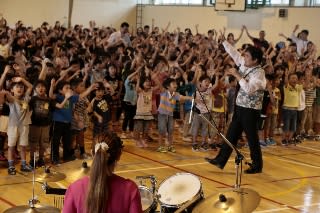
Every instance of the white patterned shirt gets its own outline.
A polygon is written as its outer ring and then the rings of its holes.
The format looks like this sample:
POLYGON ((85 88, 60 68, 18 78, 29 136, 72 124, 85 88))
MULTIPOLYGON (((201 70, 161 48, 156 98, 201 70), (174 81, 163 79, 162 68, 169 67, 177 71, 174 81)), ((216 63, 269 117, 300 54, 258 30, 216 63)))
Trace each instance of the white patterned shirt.
POLYGON ((233 59, 237 66, 239 66, 239 73, 243 78, 239 81, 240 89, 237 95, 236 100, 236 105, 241 107, 255 109, 260 110, 262 107, 262 103, 264 91, 266 87, 266 82, 265 73, 263 69, 259 65, 255 67, 247 67, 243 64, 245 63, 244 58, 233 46, 224 40, 223 45, 226 51, 233 59))

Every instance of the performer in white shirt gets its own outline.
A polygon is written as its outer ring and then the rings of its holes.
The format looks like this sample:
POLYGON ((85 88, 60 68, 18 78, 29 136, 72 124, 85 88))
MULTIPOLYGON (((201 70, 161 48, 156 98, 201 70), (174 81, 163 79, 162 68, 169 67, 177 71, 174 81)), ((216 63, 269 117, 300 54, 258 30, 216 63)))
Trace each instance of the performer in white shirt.
MULTIPOLYGON (((260 116, 260 111, 262 107, 262 103, 264 91, 266 84, 265 72, 260 65, 263 54, 261 50, 253 46, 250 46, 244 51, 243 56, 230 44, 224 40, 223 45, 226 51, 233 59, 237 66, 239 66, 239 70, 232 68, 227 71, 227 74, 234 76, 237 80, 240 87, 236 97, 235 110, 230 126, 228 129, 226 137, 235 147, 239 138, 244 130, 248 139, 248 141, 252 163, 249 169, 245 170, 245 173, 252 174, 262 172, 263 164, 261 149, 259 144, 258 127, 258 123, 260 116)), ((222 169, 224 168, 233 150, 224 142, 218 154, 214 159, 205 158, 208 162, 222 169)))

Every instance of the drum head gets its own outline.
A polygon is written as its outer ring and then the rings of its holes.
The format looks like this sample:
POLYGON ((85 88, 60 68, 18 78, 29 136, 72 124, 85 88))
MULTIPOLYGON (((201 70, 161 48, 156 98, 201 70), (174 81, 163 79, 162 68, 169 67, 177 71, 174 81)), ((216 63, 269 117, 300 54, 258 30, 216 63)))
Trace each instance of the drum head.
POLYGON ((152 192, 146 187, 142 186, 139 186, 139 190, 141 198, 141 202, 143 211, 145 212, 150 209, 154 202, 154 196, 152 192))
POLYGON ((190 201, 194 199, 201 191, 201 183, 198 177, 192 174, 188 173, 179 173, 175 175, 170 177, 162 182, 158 190, 159 200, 162 205, 174 207, 178 207, 188 201, 190 201))

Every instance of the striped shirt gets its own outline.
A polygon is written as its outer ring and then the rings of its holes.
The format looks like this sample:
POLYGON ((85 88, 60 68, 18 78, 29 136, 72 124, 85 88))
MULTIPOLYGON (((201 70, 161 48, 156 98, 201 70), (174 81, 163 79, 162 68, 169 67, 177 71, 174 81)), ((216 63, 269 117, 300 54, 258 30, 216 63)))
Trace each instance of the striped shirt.
POLYGON ((314 101, 316 96, 316 92, 315 88, 308 88, 310 89, 305 89, 305 102, 306 106, 313 106, 314 101))
POLYGON ((167 91, 166 92, 162 92, 160 95, 160 103, 158 109, 159 114, 161 114, 173 116, 174 106, 175 108, 176 102, 180 100, 180 94, 174 92, 173 94, 169 94, 171 93, 167 91))

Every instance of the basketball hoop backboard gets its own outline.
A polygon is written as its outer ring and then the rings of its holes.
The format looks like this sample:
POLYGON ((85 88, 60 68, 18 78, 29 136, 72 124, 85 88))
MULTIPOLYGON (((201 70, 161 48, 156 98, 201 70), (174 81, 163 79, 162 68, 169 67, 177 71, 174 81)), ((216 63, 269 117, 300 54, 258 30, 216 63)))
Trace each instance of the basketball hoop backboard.
POLYGON ((215 10, 222 11, 245 11, 246 7, 245 9, 246 4, 246 0, 216 0, 215 3, 215 10))

